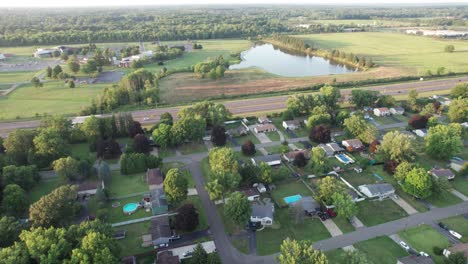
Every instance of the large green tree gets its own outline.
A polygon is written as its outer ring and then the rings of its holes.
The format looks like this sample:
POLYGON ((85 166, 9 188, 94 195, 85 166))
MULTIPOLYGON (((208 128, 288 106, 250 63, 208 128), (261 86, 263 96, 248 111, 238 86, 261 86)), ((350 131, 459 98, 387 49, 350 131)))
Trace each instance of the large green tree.
POLYGON ((404 181, 409 172, 413 169, 414 166, 411 163, 404 161, 398 165, 395 170, 394 176, 397 181, 404 181))
POLYGON ((247 198, 243 193, 239 192, 235 192, 230 195, 228 200, 225 205, 224 212, 228 218, 233 220, 232 221, 235 223, 242 226, 249 221, 252 210, 251 205, 247 198))
POLYGON ((352 97, 351 102, 357 106, 355 107, 361 108, 366 106, 371 107, 374 105, 379 96, 379 92, 377 91, 364 90, 358 89, 354 89, 351 93, 352 97))
POLYGON ((287 238, 282 243, 280 249, 280 254, 278 257, 278 261, 282 264, 328 264, 328 260, 325 254, 319 251, 314 249, 310 241, 298 241, 287 238))
POLYGON ((339 100, 341 96, 340 91, 338 88, 327 85, 324 85, 320 90, 321 98, 323 102, 329 110, 334 110, 338 109, 337 105, 339 100))
POLYGON ((272 168, 267 163, 263 162, 261 162, 258 167, 259 167, 259 173, 258 178, 262 183, 269 184, 272 182, 272 168))
POLYGON ((119 258, 119 248, 116 241, 112 237, 96 232, 89 232, 82 239, 79 247, 72 250, 70 264, 95 263, 105 263, 114 264, 121 263, 121 260, 119 258))
POLYGON ((13 216, 19 217, 27 210, 28 204, 26 194, 24 190, 19 186, 15 184, 9 184, 4 188, 3 193, 2 208, 5 214, 13 216))
POLYGON ((35 151, 35 155, 39 157, 44 160, 45 164, 43 165, 48 165, 53 161, 59 158, 66 156, 69 152, 69 146, 65 139, 58 132, 54 130, 49 128, 50 129, 45 129, 40 132, 33 140, 34 147, 35 151))
POLYGON ((426 151, 428 155, 434 158, 439 159, 446 159, 450 158, 457 153, 462 150, 461 127, 459 124, 452 124, 448 125, 439 125, 432 127, 428 129, 428 133, 426 139, 426 151))
POLYGON ((0 218, 0 248, 8 247, 12 245, 17 239, 22 229, 22 227, 18 220, 13 217, 5 216, 4 216, 0 218))
POLYGON ((355 203, 350 195, 346 193, 342 192, 336 192, 332 195, 331 199, 333 200, 333 204, 335 205, 338 215, 345 218, 349 219, 354 216, 358 213, 358 209, 356 203, 355 203))
POLYGON ((212 174, 211 176, 212 180, 206 184, 206 188, 211 200, 224 199, 230 192, 234 190, 238 187, 241 180, 241 176, 237 173, 228 173, 212 174))
POLYGON ((357 250, 346 250, 344 254, 344 263, 342 264, 373 264, 367 258, 365 254, 357 250))
POLYGON ((376 139, 377 131, 376 127, 368 123, 361 115, 355 114, 344 120, 343 124, 346 133, 350 136, 355 137, 359 139, 363 142, 369 144, 376 139))
POLYGON ((328 157, 327 157, 325 152, 322 148, 318 147, 313 147, 311 150, 311 156, 310 161, 308 166, 312 167, 313 172, 319 175, 321 175, 327 172, 330 168, 330 163, 328 157))
POLYGON ((168 147, 172 144, 172 126, 164 123, 160 123, 156 129, 152 132, 152 138, 156 144, 157 144, 162 148, 164 149, 168 147))
POLYGON ((72 246, 67 237, 66 229, 62 228, 45 228, 39 227, 41 228, 35 228, 28 230, 23 231, 20 235, 21 240, 24 242, 32 259, 39 263, 62 263, 63 259, 67 257, 71 250, 72 246))
POLYGON ((425 169, 421 168, 413 168, 407 175, 402 183, 402 187, 405 192, 415 197, 420 198, 428 198, 432 193, 432 181, 431 176, 427 173, 425 169))
POLYGON ((450 94, 453 99, 461 98, 463 99, 467 99, 468 97, 468 82, 464 82, 466 83, 461 83, 457 85, 451 90, 451 94, 450 94))
POLYGON ((451 122, 455 122, 459 123, 466 122, 468 121, 468 99, 466 98, 459 98, 451 101, 448 111, 448 116, 451 122))
POLYGON ((225 147, 220 148, 214 148, 210 150, 208 157, 211 171, 215 174, 232 173, 238 173, 238 164, 236 154, 231 148, 225 147))
POLYGON ((79 173, 79 168, 80 162, 77 160, 71 157, 65 157, 56 160, 52 163, 52 167, 59 177, 61 177, 66 180, 71 180, 71 181, 83 179, 79 173))
POLYGON ((193 254, 189 261, 189 264, 204 264, 208 262, 208 254, 200 243, 197 243, 193 252, 193 254))
POLYGON ((169 202, 173 204, 177 204, 181 202, 186 199, 188 191, 188 183, 187 179, 183 176, 181 171, 177 168, 173 168, 168 171, 164 180, 164 189, 169 202))
POLYGON ((171 129, 173 143, 180 144, 186 141, 198 141, 202 139, 205 134, 206 122, 200 115, 187 115, 177 120, 174 124, 171 129))
POLYGON ((34 131, 17 129, 10 133, 3 143, 7 155, 15 164, 20 165, 27 165, 28 153, 31 148, 36 132, 34 131))
POLYGON ((24 243, 20 242, 14 242, 16 243, 12 246, 3 248, 0 248, 0 264, 9 264, 13 263, 18 264, 30 264, 31 262, 30 258, 29 253, 24 243))
POLYGON ((314 107, 310 116, 307 120, 307 126, 308 128, 312 128, 320 124, 327 124, 331 123, 331 116, 328 112, 326 106, 316 106, 318 107, 314 107))
POLYGON ((318 194, 317 194, 319 199, 323 201, 329 205, 333 204, 333 195, 336 193, 345 193, 346 188, 345 187, 344 183, 343 183, 334 177, 332 176, 326 176, 319 181, 318 194))
POLYGON ((381 155, 384 160, 393 160, 398 162, 407 161, 413 160, 416 154, 415 149, 416 145, 414 139, 408 135, 402 133, 398 131, 390 131, 384 135, 383 139, 381 143, 377 148, 378 154, 381 155))

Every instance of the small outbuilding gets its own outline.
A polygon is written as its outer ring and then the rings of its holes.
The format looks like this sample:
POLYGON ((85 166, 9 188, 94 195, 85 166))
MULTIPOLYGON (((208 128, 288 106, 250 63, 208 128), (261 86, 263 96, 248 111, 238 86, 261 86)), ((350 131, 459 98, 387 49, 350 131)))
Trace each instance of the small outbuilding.
POLYGON ((261 124, 265 124, 272 123, 272 121, 266 116, 262 116, 258 117, 258 122, 261 124))
POLYGON ((161 189, 163 188, 164 178, 165 178, 163 172, 158 168, 154 168, 152 169, 148 169, 146 175, 146 180, 150 190, 157 189, 161 189))
POLYGON ((295 130, 300 128, 300 121, 298 120, 286 120, 288 121, 283 121, 282 124, 283 127, 288 130, 295 130))

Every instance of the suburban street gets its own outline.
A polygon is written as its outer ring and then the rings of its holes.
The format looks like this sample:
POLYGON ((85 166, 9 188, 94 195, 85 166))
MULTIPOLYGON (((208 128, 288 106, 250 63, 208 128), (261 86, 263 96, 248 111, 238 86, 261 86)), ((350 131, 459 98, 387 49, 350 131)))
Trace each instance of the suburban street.
MULTIPOLYGON (((428 81, 416 81, 394 84, 383 85, 363 87, 362 89, 379 91, 384 94, 394 95, 407 94, 410 90, 414 89, 420 92, 426 92, 450 89, 460 82, 464 82, 468 81, 468 76, 454 78, 428 81)), ((259 112, 267 112, 280 110, 286 108, 286 101, 289 95, 275 96, 250 99, 242 99, 223 102, 232 114, 237 115, 259 112)), ((161 113, 168 112, 176 118, 178 111, 183 107, 169 107, 165 108, 159 108, 147 110, 132 111, 133 118, 143 124, 152 124, 158 122, 161 113)), ((30 120, 28 121, 20 121, 4 122, 0 123, 0 136, 7 136, 13 130, 20 128, 34 128, 39 126, 40 120, 30 120)), ((349 95, 352 89, 342 89, 341 91, 343 96, 349 95)), ((110 116, 109 113, 103 116, 110 116)))

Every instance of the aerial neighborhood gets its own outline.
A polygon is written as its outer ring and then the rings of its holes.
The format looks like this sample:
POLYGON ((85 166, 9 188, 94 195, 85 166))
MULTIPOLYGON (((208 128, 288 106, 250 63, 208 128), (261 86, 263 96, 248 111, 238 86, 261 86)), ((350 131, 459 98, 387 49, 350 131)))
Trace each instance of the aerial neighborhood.
POLYGON ((275 263, 286 264, 468 264, 468 6, 447 4, 415 6, 354 6, 344 9, 338 6, 250 5, 176 5, 169 7, 105 7, 69 9, 21 9, 0 5, 0 203, 0 264, 58 263, 199 264, 275 263))

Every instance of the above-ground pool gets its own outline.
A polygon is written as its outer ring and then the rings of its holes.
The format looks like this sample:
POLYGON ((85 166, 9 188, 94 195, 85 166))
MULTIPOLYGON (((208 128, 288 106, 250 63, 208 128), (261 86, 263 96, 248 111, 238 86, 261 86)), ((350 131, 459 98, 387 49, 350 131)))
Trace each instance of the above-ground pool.
POLYGON ((350 158, 350 157, 345 154, 341 153, 342 154, 338 154, 334 156, 341 162, 345 164, 355 163, 354 162, 354 160, 350 158))
POLYGON ((135 212, 138 208, 138 203, 128 203, 123 206, 123 212, 126 214, 131 214, 135 212))
POLYGON ((298 201, 302 198, 302 196, 298 194, 299 195, 287 196, 289 197, 284 197, 284 201, 288 204, 294 203, 298 201))

